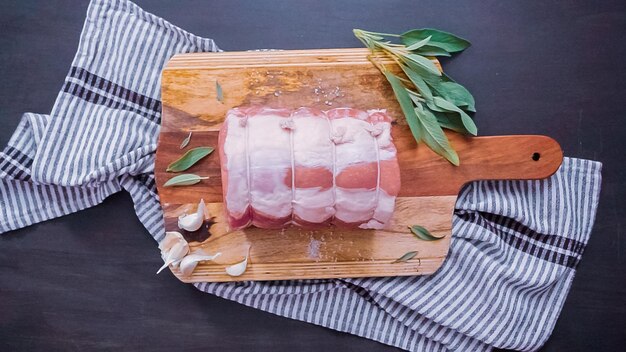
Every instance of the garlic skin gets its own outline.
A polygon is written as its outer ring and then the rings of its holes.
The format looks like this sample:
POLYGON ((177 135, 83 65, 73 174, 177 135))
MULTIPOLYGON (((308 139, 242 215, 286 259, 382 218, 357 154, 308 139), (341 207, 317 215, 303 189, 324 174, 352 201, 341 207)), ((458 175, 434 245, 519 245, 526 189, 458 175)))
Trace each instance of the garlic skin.
MULTIPOLYGON (((180 267, 181 273, 185 276, 191 275, 200 261, 209 261, 214 259, 221 255, 219 252, 214 255, 210 255, 202 250, 198 250, 191 254, 189 244, 179 232, 171 231, 173 232, 166 232, 166 236, 159 244, 159 249, 161 249, 161 255, 164 261, 163 266, 156 272, 159 273, 170 265, 174 267, 180 267)), ((200 206, 205 206, 202 201, 200 206)))
POLYGON ((241 262, 232 265, 225 268, 226 273, 230 276, 231 276, 235 277, 240 276, 245 272, 247 267, 250 249, 251 248, 248 248, 248 252, 246 255, 245 259, 241 262))
POLYGON ((184 241, 184 237, 179 232, 173 231, 168 231, 170 232, 166 232, 166 235, 164 239, 160 242, 158 247, 161 251, 163 256, 163 252, 167 252, 171 249, 173 245, 180 241, 184 241))
POLYGON ((177 266, 180 261, 189 253, 189 246, 187 242, 181 234, 177 232, 167 232, 165 237, 158 246, 161 250, 161 255, 164 261, 163 266, 157 271, 157 275, 158 274, 170 265, 177 266))
POLYGON ((201 250, 199 250, 191 254, 187 255, 181 260, 180 265, 180 269, 181 273, 185 276, 190 276, 193 272, 199 262, 204 261, 209 261, 213 260, 221 255, 220 251, 214 255, 211 255, 201 250))
POLYGON ((205 220, 204 211, 205 213, 205 204, 202 198, 195 214, 183 215, 179 216, 178 221, 178 228, 191 232, 198 231, 203 224, 205 220))

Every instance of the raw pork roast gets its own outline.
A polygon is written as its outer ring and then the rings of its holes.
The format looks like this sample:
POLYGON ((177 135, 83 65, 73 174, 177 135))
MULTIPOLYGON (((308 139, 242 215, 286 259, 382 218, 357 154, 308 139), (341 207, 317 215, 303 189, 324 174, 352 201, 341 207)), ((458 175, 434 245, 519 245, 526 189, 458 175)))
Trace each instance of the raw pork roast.
POLYGON ((325 112, 309 108, 300 108, 295 111, 262 107, 234 108, 229 111, 219 135, 219 143, 224 200, 230 226, 234 229, 243 228, 252 225, 262 228, 281 228, 291 224, 313 228, 331 224, 368 229, 382 229, 393 213, 395 202, 400 186, 400 176, 395 147, 390 133, 392 120, 384 111, 376 110, 364 111, 347 108, 337 108, 325 112))

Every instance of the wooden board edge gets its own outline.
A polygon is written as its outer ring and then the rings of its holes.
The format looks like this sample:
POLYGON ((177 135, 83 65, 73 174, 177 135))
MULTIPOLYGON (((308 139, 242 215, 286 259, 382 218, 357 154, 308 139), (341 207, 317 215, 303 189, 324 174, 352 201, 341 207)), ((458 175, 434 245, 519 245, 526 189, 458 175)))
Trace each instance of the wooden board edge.
MULTIPOLYGON (((214 69, 289 66, 315 66, 342 65, 371 64, 369 58, 372 54, 368 48, 333 48, 331 49, 311 49, 289 50, 257 51, 234 51, 194 53, 180 53, 173 55, 162 69, 162 74, 179 70, 214 69), (318 63, 310 60, 316 58, 321 59, 318 63), (259 63, 260 58, 266 60, 259 63)), ((395 67, 395 61, 382 52, 375 54, 379 63, 393 65, 392 69, 398 71, 401 69, 395 67)), ((428 58, 442 71, 441 62, 435 57, 428 58)))
POLYGON ((449 244, 445 255, 437 257, 413 259, 403 263, 391 263, 391 261, 370 261, 358 263, 357 262, 343 263, 351 268, 342 268, 341 263, 313 263, 306 265, 290 263, 284 264, 250 264, 244 275, 256 276, 254 279, 243 277, 232 277, 227 275, 224 270, 224 266, 218 265, 204 265, 202 269, 190 277, 183 276, 178 269, 169 268, 173 275, 182 282, 187 283, 216 282, 268 281, 279 280, 322 279, 333 279, 348 278, 408 276, 417 276, 434 274, 442 266, 449 252, 449 244), (351 270, 349 277, 345 274, 347 270, 351 270))

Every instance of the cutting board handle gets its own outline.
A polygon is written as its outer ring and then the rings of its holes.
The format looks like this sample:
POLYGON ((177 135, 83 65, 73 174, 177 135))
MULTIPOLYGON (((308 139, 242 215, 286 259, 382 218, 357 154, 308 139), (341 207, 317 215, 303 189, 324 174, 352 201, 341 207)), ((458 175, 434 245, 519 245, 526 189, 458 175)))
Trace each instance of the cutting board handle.
POLYGON ((406 154, 399 158, 402 175, 402 186, 400 196, 456 195, 464 184, 476 180, 520 180, 549 178, 560 166, 563 158, 563 153, 559 144, 550 137, 538 135, 498 136, 486 137, 464 137, 451 132, 448 137, 460 156, 461 164, 457 167, 450 164, 421 144, 417 145, 405 134, 399 134, 396 139, 399 153, 406 154))

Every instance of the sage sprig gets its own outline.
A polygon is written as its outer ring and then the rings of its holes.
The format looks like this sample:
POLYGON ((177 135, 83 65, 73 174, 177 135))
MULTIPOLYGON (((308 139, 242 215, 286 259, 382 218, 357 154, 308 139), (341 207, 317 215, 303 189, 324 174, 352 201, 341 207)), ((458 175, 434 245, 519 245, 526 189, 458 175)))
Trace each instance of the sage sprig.
POLYGON ((196 184, 200 182, 201 180, 210 178, 208 176, 206 177, 199 176, 195 174, 182 174, 174 177, 165 182, 164 187, 179 186, 184 186, 196 184))
POLYGON ((201 159, 210 154, 214 151, 214 147, 199 147, 188 150, 185 154, 175 161, 168 165, 166 172, 180 172, 186 170, 192 166, 201 159))
POLYGON ((468 41, 449 33, 434 29, 416 29, 400 34, 380 33, 354 29, 354 34, 372 53, 368 58, 383 73, 391 85, 415 140, 426 143, 433 151, 445 158, 454 165, 461 164, 458 156, 442 129, 448 129, 465 134, 477 135, 477 129, 468 112, 475 112, 475 100, 468 90, 440 71, 429 57, 438 56, 449 56, 453 53, 460 52, 471 45, 468 41), (379 60, 384 57, 391 58, 399 67, 404 75, 395 75, 379 60))
POLYGON ((408 226, 411 232, 417 237, 423 240, 428 241, 433 241, 441 239, 445 237, 445 235, 441 236, 438 236, 434 235, 424 227, 417 225, 411 225, 413 226, 408 226))

